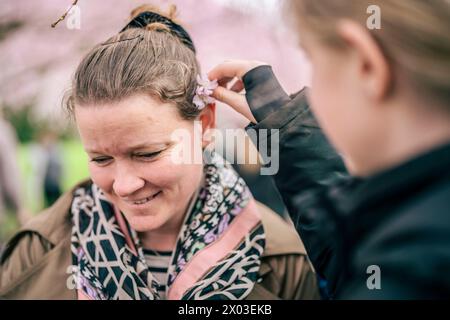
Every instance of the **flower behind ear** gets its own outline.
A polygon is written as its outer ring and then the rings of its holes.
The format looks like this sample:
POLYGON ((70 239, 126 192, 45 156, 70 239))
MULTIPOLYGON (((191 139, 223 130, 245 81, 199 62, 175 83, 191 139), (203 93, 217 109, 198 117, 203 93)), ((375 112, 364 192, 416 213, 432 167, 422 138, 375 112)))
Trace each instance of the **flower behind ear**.
POLYGON ((197 75, 197 86, 196 93, 193 99, 194 106, 195 104, 200 111, 208 105, 215 102, 215 99, 211 96, 213 92, 218 86, 217 80, 210 81, 206 75, 202 77, 199 75, 197 75))

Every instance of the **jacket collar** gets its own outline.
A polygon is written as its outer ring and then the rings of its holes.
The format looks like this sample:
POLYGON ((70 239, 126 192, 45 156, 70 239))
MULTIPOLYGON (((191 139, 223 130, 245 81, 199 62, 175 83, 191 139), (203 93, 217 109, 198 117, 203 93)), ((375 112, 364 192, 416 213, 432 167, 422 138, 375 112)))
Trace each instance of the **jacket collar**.
POLYGON ((363 234, 367 234, 368 230, 374 229, 386 219, 396 212, 395 208, 418 196, 432 187, 448 182, 450 177, 450 144, 448 144, 434 149, 398 166, 363 180, 352 190, 343 199, 344 206, 340 208, 343 213, 342 217, 348 227, 348 236, 352 236, 352 242, 356 242, 363 234))
POLYGON ((450 175, 450 144, 439 147, 429 152, 425 153, 394 168, 385 171, 368 178, 364 181, 360 185, 352 196, 354 203, 354 209, 358 209, 371 208, 383 202, 401 198, 405 195, 409 196, 411 191, 418 190, 431 184, 438 183, 450 175))

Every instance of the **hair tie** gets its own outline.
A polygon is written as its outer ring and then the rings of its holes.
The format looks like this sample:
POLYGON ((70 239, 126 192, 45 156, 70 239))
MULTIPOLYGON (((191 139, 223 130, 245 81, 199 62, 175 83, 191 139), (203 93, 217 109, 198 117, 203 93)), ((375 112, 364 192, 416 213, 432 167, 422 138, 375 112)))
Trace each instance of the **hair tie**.
POLYGON ((146 11, 141 13, 131 20, 120 32, 124 31, 131 28, 144 28, 148 25, 155 22, 161 23, 167 26, 172 34, 176 36, 188 47, 195 53, 196 52, 195 47, 191 38, 185 29, 181 26, 172 21, 172 20, 157 13, 148 11, 146 11))

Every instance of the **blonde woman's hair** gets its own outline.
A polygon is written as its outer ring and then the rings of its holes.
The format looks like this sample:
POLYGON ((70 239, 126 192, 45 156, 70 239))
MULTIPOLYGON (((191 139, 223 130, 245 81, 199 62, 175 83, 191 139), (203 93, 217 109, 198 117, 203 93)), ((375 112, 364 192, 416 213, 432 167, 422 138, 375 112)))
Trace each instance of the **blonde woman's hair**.
POLYGON ((342 19, 349 19, 365 26, 370 15, 367 11, 369 6, 376 5, 380 8, 381 16, 381 29, 368 30, 376 40, 393 68, 397 68, 413 86, 415 90, 437 100, 447 106, 450 101, 450 0, 289 0, 287 6, 289 15, 294 18, 295 24, 303 32, 310 32, 324 43, 336 48, 346 48, 336 31, 337 22, 342 19))
MULTIPOLYGON (((185 119, 193 119, 201 112, 192 103, 196 88, 196 76, 201 72, 193 47, 189 47, 167 24, 155 21, 139 28, 130 28, 121 32, 102 43, 97 45, 85 55, 78 67, 73 78, 71 88, 65 96, 64 103, 71 115, 76 105, 97 104, 101 103, 116 102, 135 94, 147 94, 161 101, 174 103, 177 107, 181 116, 185 119)), ((168 12, 163 12, 155 7, 144 5, 132 10, 131 20, 144 12, 151 12, 156 13, 177 24, 175 6, 170 6, 168 12)))

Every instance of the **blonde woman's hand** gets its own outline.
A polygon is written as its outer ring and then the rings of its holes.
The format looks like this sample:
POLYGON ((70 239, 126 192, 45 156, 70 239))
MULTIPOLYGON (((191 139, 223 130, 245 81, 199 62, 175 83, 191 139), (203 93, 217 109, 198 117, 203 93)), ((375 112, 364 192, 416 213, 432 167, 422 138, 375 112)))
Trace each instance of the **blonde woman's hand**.
POLYGON ((245 97, 242 93, 244 86, 242 79, 245 74, 256 67, 268 64, 258 61, 230 60, 222 63, 213 68, 208 74, 209 79, 213 80, 217 79, 219 86, 213 91, 213 97, 219 101, 224 103, 230 106, 238 112, 240 113, 253 123, 257 123, 257 122, 253 115, 245 97))

